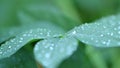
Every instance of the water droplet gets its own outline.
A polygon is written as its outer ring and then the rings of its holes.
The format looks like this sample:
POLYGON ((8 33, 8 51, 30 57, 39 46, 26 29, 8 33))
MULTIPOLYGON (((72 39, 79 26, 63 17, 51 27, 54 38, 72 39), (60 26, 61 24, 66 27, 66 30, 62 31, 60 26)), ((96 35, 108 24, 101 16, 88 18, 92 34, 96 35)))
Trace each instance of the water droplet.
POLYGON ((0 52, 1 55, 3 52, 0 52))
POLYGON ((100 36, 103 37, 105 35, 101 34, 100 36))
POLYGON ((11 46, 7 47, 10 48, 11 48, 11 46))
POLYGON ((75 29, 72 33, 72 34, 76 34, 76 33, 75 29))
POLYGON ((21 40, 23 40, 22 36, 20 39, 21 40))
POLYGON ((41 35, 44 33, 40 32, 40 36, 41 35))
POLYGON ((118 31, 118 34, 120 34, 120 31, 118 31))
POLYGON ((108 35, 112 36, 115 34, 111 33, 108 35))
POLYGON ((105 40, 104 42, 103 40, 102 44, 106 44, 105 40))
POLYGON ((20 40, 19 42, 21 43, 23 41, 20 40))
POLYGON ((104 26, 102 27, 105 29, 108 27, 104 26))
POLYGON ((50 46, 50 50, 53 50, 55 48, 51 47, 50 46))
POLYGON ((107 46, 109 46, 111 41, 112 40, 108 40, 106 43, 107 46))

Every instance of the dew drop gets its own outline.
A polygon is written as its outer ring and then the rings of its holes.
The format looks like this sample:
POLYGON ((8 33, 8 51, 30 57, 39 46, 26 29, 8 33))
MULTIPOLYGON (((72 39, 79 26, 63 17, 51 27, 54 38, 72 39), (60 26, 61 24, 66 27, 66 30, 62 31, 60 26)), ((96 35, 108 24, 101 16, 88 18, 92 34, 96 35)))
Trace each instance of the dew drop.
POLYGON ((118 34, 120 34, 120 31, 118 31, 118 34))
POLYGON ((53 50, 55 48, 51 47, 50 46, 50 50, 53 50))
POLYGON ((22 36, 20 39, 21 40, 23 40, 22 36))
POLYGON ((3 52, 0 52, 1 55, 3 52))
POLYGON ((103 37, 105 35, 101 34, 100 36, 103 37))
POLYGON ((21 43, 23 41, 20 40, 19 42, 21 43))
POLYGON ((109 34, 112 36, 113 36, 113 33, 109 34))
POLYGON ((108 47, 110 44, 111 40, 108 40, 106 44, 108 47))
POLYGON ((103 40, 102 44, 106 44, 105 40, 104 42, 103 40))
POLYGON ((11 48, 11 46, 7 47, 10 48, 11 48))
POLYGON ((44 33, 40 32, 40 36, 41 35, 44 33))
POLYGON ((108 27, 104 26, 102 27, 105 29, 108 27))
POLYGON ((76 34, 76 33, 75 29, 72 33, 72 34, 76 34))

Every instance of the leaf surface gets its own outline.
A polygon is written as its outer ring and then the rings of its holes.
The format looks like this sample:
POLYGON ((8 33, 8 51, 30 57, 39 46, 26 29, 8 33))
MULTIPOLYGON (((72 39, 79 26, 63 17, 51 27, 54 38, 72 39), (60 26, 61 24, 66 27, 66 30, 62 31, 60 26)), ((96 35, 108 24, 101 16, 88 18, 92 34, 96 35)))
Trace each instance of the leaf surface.
POLYGON ((73 36, 75 37, 84 43, 86 43, 86 44, 95 46, 100 47, 111 47, 120 46, 120 15, 113 15, 115 16, 111 16, 105 17, 90 24, 85 24, 78 27, 77 27, 71 31, 67 33, 70 33, 68 34, 73 36))
POLYGON ((66 37, 64 38, 56 38, 46 39, 42 41, 40 41, 40 42, 36 44, 34 51, 35 56, 36 60, 44 66, 44 67, 49 68, 55 68, 65 59, 72 55, 75 50, 76 52, 77 47, 78 43, 77 45, 77 40, 71 37, 66 37))
POLYGON ((60 28, 55 26, 44 24, 42 25, 36 25, 36 29, 34 25, 31 25, 30 29, 28 29, 25 31, 19 34, 14 38, 9 40, 10 41, 7 41, 3 44, 1 45, 0 50, 0 59, 3 58, 11 56, 13 54, 26 44, 31 41, 36 40, 44 39, 47 38, 56 37, 63 36, 61 35, 65 32, 60 28), (33 27, 35 28, 32 28, 33 27))

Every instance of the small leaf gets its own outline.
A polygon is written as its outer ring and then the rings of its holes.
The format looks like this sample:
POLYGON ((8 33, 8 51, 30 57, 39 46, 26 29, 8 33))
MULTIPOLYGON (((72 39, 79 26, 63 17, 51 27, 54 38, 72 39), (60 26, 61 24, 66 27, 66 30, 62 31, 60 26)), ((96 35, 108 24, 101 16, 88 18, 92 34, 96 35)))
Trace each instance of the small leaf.
MULTIPOLYGON (((57 37, 61 36, 64 32, 65 31, 61 31, 63 30, 58 27, 52 26, 51 27, 48 25, 43 25, 43 27, 41 27, 37 28, 37 27, 32 29, 32 28, 26 31, 21 33, 21 34, 18 35, 14 38, 6 42, 6 43, 1 45, 0 50, 0 59, 3 58, 11 56, 13 54, 26 44, 32 40, 39 39, 49 38, 53 37, 57 37)), ((32 26, 34 26, 33 24, 32 26)))
POLYGON ((55 68, 65 59, 72 55, 72 54, 77 48, 77 40, 71 37, 67 37, 63 38, 60 38, 62 39, 56 38, 46 39, 36 44, 34 51, 35 56, 36 60, 40 63, 42 63, 43 66, 47 68, 55 68))
POLYGON ((71 35, 75 37, 84 43, 95 46, 100 47, 109 47, 120 46, 120 15, 115 15, 117 16, 112 16, 103 18, 93 23, 89 24, 85 24, 78 27, 77 27, 71 31, 70 32, 69 36, 70 35, 71 35))

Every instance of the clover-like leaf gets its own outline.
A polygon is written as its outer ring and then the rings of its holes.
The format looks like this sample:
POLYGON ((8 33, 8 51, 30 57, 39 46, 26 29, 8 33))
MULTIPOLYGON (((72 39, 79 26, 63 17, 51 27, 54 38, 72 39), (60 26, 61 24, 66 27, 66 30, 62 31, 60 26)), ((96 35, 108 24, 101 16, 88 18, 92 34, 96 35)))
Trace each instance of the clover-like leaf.
POLYGON ((71 35, 75 37, 84 43, 95 46, 100 47, 109 47, 120 46, 120 15, 113 15, 115 16, 111 16, 103 18, 90 24, 85 24, 78 27, 77 27, 71 31, 70 32, 69 36, 70 35, 71 35))
POLYGON ((54 38, 46 39, 42 41, 40 41, 40 42, 36 44, 34 51, 35 56, 36 60, 44 66, 44 67, 49 68, 56 68, 61 62, 62 61, 72 55, 73 52, 76 51, 77 47, 78 44, 76 39, 71 37, 66 37, 64 38, 54 38))
POLYGON ((11 56, 13 54, 22 47, 29 42, 36 39, 42 39, 46 38, 57 37, 61 36, 64 32, 63 30, 58 27, 43 24, 40 28, 39 26, 40 26, 41 25, 37 25, 38 27, 36 27, 35 29, 34 25, 33 25, 31 25, 30 29, 21 33, 14 38, 9 40, 10 41, 5 42, 5 44, 2 44, 0 48, 0 59, 3 58, 11 56), (33 29, 32 26, 34 27, 33 29))

